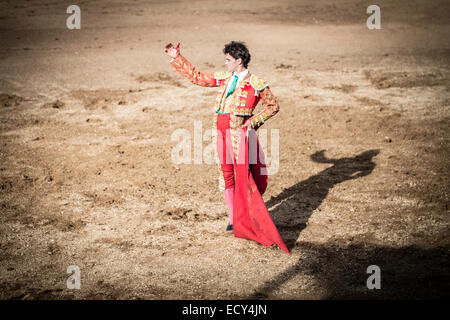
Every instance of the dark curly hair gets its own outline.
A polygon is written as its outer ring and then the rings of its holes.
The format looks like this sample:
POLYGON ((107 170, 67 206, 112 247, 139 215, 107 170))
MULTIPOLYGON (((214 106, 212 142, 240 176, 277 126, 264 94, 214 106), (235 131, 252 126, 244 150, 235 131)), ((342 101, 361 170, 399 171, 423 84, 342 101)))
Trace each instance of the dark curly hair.
POLYGON ((248 49, 244 43, 242 42, 231 41, 230 43, 226 44, 223 50, 224 55, 225 54, 230 54, 234 59, 238 59, 240 58, 242 59, 242 63, 245 68, 247 68, 251 58, 251 56, 248 49))

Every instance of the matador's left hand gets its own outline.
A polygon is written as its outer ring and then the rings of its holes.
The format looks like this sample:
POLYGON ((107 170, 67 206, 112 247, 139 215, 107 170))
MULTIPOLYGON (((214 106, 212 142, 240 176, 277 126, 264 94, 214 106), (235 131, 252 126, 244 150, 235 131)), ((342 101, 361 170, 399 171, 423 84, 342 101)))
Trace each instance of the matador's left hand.
POLYGON ((249 118, 248 121, 247 119, 241 127, 241 129, 245 129, 243 128, 247 127, 247 130, 251 130, 252 128, 251 122, 249 118))

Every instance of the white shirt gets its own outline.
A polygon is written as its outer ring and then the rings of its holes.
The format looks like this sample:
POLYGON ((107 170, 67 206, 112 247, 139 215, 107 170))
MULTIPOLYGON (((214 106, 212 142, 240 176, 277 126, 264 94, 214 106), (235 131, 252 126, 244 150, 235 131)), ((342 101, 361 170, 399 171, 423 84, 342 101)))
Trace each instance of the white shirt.
POLYGON ((225 92, 228 92, 229 88, 230 88, 232 83, 234 79, 234 76, 237 75, 238 76, 238 80, 235 88, 236 88, 241 80, 248 74, 249 70, 247 69, 245 69, 245 70, 237 74, 234 73, 236 72, 233 72, 229 81, 225 92))

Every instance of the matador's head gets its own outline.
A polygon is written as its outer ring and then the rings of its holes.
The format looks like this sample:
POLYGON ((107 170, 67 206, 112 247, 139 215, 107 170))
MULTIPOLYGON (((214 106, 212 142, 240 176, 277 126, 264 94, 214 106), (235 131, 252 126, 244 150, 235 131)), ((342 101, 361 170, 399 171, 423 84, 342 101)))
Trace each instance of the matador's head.
POLYGON ((239 72, 244 69, 248 69, 248 63, 250 62, 251 56, 248 49, 244 43, 242 42, 231 41, 231 42, 225 45, 223 51, 226 57, 225 64, 227 67, 228 71, 233 72, 239 72))

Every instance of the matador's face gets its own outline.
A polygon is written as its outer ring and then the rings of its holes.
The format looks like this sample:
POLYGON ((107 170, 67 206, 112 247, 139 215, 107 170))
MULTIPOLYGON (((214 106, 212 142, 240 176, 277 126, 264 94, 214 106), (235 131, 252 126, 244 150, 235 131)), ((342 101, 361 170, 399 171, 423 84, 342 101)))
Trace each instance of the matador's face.
POLYGON ((225 64, 229 72, 233 72, 236 71, 239 66, 240 65, 242 64, 242 60, 241 58, 235 59, 229 54, 227 53, 225 56, 225 64))

